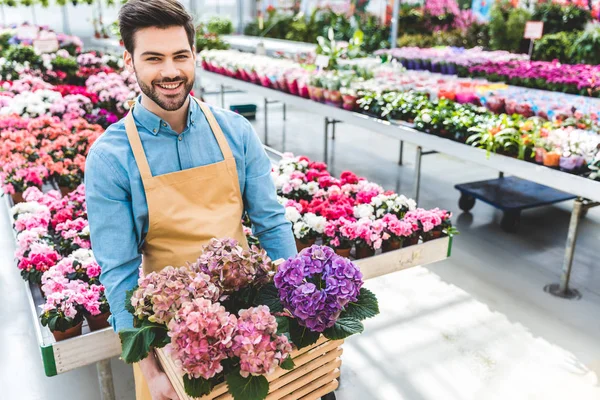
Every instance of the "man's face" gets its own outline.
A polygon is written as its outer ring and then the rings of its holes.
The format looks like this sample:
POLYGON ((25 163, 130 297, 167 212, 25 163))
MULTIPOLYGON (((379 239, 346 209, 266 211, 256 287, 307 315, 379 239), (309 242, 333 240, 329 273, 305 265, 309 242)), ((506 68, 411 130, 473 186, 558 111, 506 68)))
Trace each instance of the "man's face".
POLYGON ((129 71, 135 73, 139 85, 142 92, 164 110, 173 111, 180 109, 185 103, 187 97, 192 89, 195 75, 195 49, 190 47, 184 27, 171 27, 164 29, 151 27, 139 30, 134 34, 135 43, 133 56, 125 50, 124 58, 125 64, 129 71))

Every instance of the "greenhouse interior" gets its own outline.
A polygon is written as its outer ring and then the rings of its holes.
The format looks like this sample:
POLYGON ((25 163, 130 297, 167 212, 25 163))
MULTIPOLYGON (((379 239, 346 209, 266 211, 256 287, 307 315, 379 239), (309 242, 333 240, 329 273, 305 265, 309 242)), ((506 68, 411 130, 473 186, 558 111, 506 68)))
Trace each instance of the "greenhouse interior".
POLYGON ((13 400, 337 400, 600 400, 600 0, 0 0, 0 193, 5 210, 0 213, 0 364, 1 399, 13 400))

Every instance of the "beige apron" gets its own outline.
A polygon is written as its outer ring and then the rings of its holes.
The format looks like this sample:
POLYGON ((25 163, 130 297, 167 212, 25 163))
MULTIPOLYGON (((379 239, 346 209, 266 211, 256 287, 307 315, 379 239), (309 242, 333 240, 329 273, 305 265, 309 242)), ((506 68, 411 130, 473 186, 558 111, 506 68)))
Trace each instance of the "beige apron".
MULTIPOLYGON (((201 252, 201 246, 205 244, 212 238, 230 237, 238 240, 243 247, 247 248, 247 243, 241 223, 243 204, 237 172, 235 159, 221 129, 208 106, 194 98, 207 119, 225 160, 216 163, 153 177, 131 112, 126 117, 125 124, 127 135, 143 182, 148 208, 149 227, 142 250, 143 257, 142 266, 145 274, 155 271, 159 271, 166 266, 180 266, 196 261, 201 252)), ((152 400, 145 380, 138 365, 134 364, 134 374, 137 400, 152 400)))

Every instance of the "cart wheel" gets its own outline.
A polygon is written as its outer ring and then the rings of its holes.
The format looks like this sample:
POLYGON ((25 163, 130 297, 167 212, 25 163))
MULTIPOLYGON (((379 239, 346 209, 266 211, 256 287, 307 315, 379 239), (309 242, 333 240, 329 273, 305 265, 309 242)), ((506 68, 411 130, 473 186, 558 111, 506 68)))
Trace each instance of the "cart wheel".
POLYGON ((336 396, 334 392, 331 392, 321 397, 321 400, 336 400, 336 396))
POLYGON ((474 197, 471 196, 464 193, 462 193, 458 203, 460 209, 466 212, 470 211, 474 206, 476 201, 474 197))
POLYGON ((520 212, 516 211, 505 211, 502 218, 501 223, 501 228, 506 232, 513 233, 517 232, 520 221, 520 212))

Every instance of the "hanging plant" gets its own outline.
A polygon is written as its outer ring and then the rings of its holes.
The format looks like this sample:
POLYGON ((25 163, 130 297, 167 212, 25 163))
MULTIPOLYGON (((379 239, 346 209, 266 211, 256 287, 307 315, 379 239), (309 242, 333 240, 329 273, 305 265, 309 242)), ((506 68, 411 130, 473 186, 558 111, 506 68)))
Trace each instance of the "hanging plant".
POLYGON ((35 0, 20 0, 20 3, 21 5, 26 7, 33 6, 35 2, 35 0))

